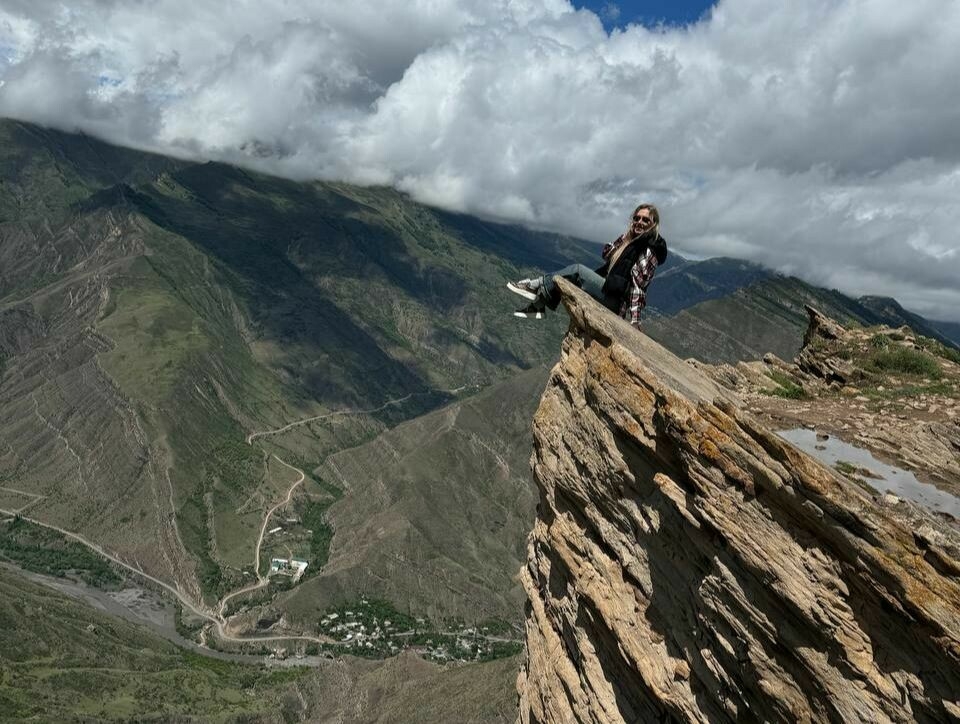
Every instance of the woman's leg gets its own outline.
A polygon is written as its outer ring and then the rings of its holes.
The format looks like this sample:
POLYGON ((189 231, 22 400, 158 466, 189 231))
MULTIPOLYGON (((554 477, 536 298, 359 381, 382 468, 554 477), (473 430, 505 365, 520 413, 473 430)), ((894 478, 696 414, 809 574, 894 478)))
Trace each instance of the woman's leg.
POLYGON ((537 291, 538 299, 547 302, 555 298, 557 293, 555 279, 561 277, 570 281, 602 303, 604 299, 603 287, 605 279, 588 267, 582 264, 573 264, 555 272, 541 277, 541 284, 537 291))

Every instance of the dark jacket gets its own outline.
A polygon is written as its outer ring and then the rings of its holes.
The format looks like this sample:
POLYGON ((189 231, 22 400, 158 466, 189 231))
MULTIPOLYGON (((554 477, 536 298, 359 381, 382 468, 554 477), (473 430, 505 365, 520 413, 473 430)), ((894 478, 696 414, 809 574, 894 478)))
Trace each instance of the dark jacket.
POLYGON ((648 248, 652 249, 657 260, 657 266, 662 265, 667 257, 667 247, 665 239, 658 235, 652 244, 639 240, 632 242, 616 261, 612 268, 608 269, 608 263, 603 265, 594 271, 606 279, 602 289, 605 295, 604 305, 611 309, 619 310, 631 284, 631 270, 648 248))

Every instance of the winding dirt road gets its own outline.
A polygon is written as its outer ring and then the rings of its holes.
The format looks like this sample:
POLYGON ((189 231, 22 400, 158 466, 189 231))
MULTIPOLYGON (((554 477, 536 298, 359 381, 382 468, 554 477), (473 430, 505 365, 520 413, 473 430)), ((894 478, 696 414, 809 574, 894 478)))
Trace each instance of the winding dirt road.
POLYGON ((273 430, 251 432, 245 440, 249 446, 255 438, 279 434, 287 431, 297 426, 324 419, 337 416, 349 416, 361 414, 371 414, 379 411, 391 405, 402 403, 409 399, 415 394, 426 394, 424 393, 411 393, 403 397, 392 400, 390 400, 376 408, 365 410, 353 410, 349 409, 339 410, 295 421, 284 426, 273 430))
POLYGON ((451 389, 409 393, 402 397, 389 400, 378 407, 365 410, 347 409, 338 410, 298 420, 273 430, 251 432, 246 439, 248 446, 256 438, 283 433, 295 427, 312 422, 337 416, 349 416, 363 414, 371 414, 382 410, 389 406, 403 403, 415 396, 438 393, 444 393, 454 395, 468 388, 474 388, 479 389, 480 385, 476 383, 470 383, 451 389))
MULTIPOLYGON (((214 624, 217 636, 221 640, 239 643, 261 642, 287 640, 299 640, 317 643, 329 643, 334 641, 327 637, 318 637, 301 635, 253 636, 236 637, 227 633, 224 627, 225 623, 221 616, 198 606, 182 592, 161 580, 150 575, 124 561, 83 536, 25 515, 19 515, 22 519, 39 526, 53 530, 89 548, 99 555, 131 573, 160 587, 177 598, 180 603, 195 615, 205 619, 214 624)), ((15 517, 17 512, 0 508, 0 512, 15 517)), ((229 595, 238 595, 239 591, 229 595)))
POLYGON ((228 601, 235 597, 264 587, 269 581, 269 575, 260 575, 260 557, 263 539, 270 519, 276 510, 287 505, 291 501, 294 490, 305 481, 305 472, 284 461, 274 454, 275 459, 283 465, 298 473, 298 479, 289 489, 284 499, 269 509, 263 520, 255 549, 254 568, 258 582, 232 592, 222 598, 218 606, 218 616, 222 621, 225 608, 228 601))
MULTIPOLYGON (((177 588, 126 562, 80 534, 23 514, 24 509, 45 497, 23 491, 13 491, 28 496, 37 496, 34 500, 17 510, 0 509, 0 513, 13 517, 18 516, 34 524, 54 531, 87 547, 99 555, 131 573, 158 586, 172 595, 191 613, 212 623, 220 640, 241 643, 277 641, 308 641, 314 643, 333 643, 333 639, 323 636, 289 635, 236 637, 227 633, 224 612, 229 601, 240 595, 260 589, 269 583, 269 575, 260 575, 260 558, 263 541, 270 519, 277 510, 289 504, 295 491, 305 480, 305 472, 274 455, 278 462, 297 473, 298 477, 288 490, 285 497, 266 512, 260 530, 255 550, 254 562, 257 582, 226 594, 218 603, 215 611, 198 604, 177 588)), ((430 392, 412 393, 390 400, 375 408, 360 410, 344 409, 298 420, 276 429, 249 433, 245 441, 250 446, 255 438, 280 434, 300 425, 336 416, 346 416, 375 413, 392 405, 402 404, 415 395, 430 394, 430 392)), ((455 389, 432 391, 454 394, 474 385, 464 385, 455 389)))

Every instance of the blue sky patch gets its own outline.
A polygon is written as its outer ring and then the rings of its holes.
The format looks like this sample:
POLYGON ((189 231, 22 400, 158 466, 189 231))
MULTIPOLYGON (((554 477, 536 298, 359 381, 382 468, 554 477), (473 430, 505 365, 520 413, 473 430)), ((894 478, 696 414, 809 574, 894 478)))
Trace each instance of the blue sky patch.
POLYGON ((574 0, 575 7, 589 9, 599 16, 607 32, 618 27, 622 28, 630 24, 640 24, 650 27, 660 24, 675 26, 690 24, 699 20, 708 9, 716 4, 716 0, 623 0, 619 2, 612 2, 608 0, 574 0))

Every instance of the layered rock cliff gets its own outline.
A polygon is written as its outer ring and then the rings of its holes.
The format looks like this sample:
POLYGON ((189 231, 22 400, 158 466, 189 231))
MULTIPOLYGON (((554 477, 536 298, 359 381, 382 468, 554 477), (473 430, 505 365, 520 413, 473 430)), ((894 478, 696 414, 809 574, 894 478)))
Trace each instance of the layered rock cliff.
POLYGON ((522 578, 529 598, 526 663, 518 678, 521 722, 772 721, 944 721, 960 716, 960 551, 955 525, 912 506, 883 507, 861 489, 782 440, 741 409, 733 394, 604 310, 571 285, 562 286, 571 325, 535 417, 533 467, 541 497, 522 578))

